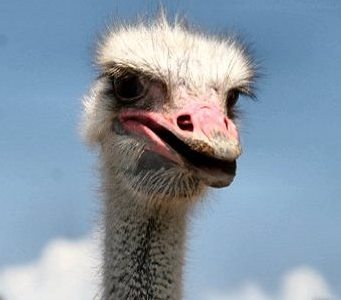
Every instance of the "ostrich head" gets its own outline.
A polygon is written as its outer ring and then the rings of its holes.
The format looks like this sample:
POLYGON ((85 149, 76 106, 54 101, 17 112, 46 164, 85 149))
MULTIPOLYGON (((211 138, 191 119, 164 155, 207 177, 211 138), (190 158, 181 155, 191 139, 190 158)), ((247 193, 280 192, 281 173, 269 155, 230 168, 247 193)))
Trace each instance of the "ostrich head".
POLYGON ((235 123, 235 107, 239 94, 250 94, 254 75, 254 67, 244 48, 231 38, 208 37, 203 34, 192 31, 179 24, 169 24, 164 17, 152 24, 139 24, 132 26, 120 26, 109 31, 98 47, 97 64, 101 73, 84 101, 85 111, 84 133, 89 143, 100 145, 102 167, 107 179, 105 184, 109 189, 114 181, 121 189, 135 194, 139 200, 150 205, 166 205, 170 203, 188 203, 202 194, 208 186, 217 187, 229 186, 236 174, 236 160, 241 152, 237 127, 235 123))

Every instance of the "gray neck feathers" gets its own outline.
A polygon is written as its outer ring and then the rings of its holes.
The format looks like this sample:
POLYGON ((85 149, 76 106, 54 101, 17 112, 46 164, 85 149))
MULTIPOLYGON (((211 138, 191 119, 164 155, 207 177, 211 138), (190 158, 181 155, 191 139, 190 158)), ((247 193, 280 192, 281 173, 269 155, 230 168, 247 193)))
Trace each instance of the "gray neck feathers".
POLYGON ((104 221, 105 228, 104 247, 104 287, 103 300, 157 300, 181 300, 182 267, 183 263, 186 220, 187 209, 163 209, 146 207, 146 201, 139 201, 128 190, 124 191, 116 186, 106 190, 105 194, 104 221))

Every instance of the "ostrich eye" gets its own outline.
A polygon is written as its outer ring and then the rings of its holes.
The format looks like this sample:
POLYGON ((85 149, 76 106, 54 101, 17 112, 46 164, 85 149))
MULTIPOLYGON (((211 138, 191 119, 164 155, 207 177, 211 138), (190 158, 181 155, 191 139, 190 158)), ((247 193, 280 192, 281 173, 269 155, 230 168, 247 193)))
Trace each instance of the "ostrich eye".
POLYGON ((240 91, 236 89, 232 89, 228 91, 227 97, 226 101, 227 99, 227 104, 228 108, 230 108, 234 106, 237 102, 240 94, 240 91))
POLYGON ((127 73, 120 77, 112 79, 113 88, 115 95, 119 100, 124 101, 132 101, 137 100, 141 98, 145 95, 146 90, 142 80, 139 75, 132 73, 127 73))

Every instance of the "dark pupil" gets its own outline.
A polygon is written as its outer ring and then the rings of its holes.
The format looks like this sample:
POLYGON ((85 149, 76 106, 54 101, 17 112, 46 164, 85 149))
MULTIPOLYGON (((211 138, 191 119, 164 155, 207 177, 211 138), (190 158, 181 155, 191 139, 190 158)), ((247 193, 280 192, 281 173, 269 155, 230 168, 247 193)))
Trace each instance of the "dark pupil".
POLYGON ((230 92, 228 96, 228 104, 230 107, 235 105, 237 101, 239 96, 239 92, 235 90, 234 90, 230 91, 230 92))
POLYGON ((119 97, 126 99, 134 99, 138 97, 142 94, 143 90, 143 87, 137 75, 127 75, 126 77, 120 78, 116 81, 115 86, 116 92, 119 97))

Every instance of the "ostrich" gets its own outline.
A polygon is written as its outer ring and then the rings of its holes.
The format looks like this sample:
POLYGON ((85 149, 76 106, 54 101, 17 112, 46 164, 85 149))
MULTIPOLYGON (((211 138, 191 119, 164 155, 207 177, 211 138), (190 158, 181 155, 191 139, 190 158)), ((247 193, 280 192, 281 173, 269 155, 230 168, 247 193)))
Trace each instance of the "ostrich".
POLYGON ((230 185, 236 175, 236 160, 242 152, 237 128, 235 105, 240 94, 251 95, 255 70, 252 60, 243 47, 231 37, 208 36, 190 29, 179 21, 170 22, 163 16, 154 21, 112 27, 98 45, 96 62, 101 73, 84 99, 84 120, 82 128, 86 139, 89 144, 98 146, 103 200, 103 266, 101 300, 159 299, 178 300, 182 298, 182 270, 184 262, 186 227, 187 219, 194 206, 203 196, 208 187, 224 187, 230 185))

